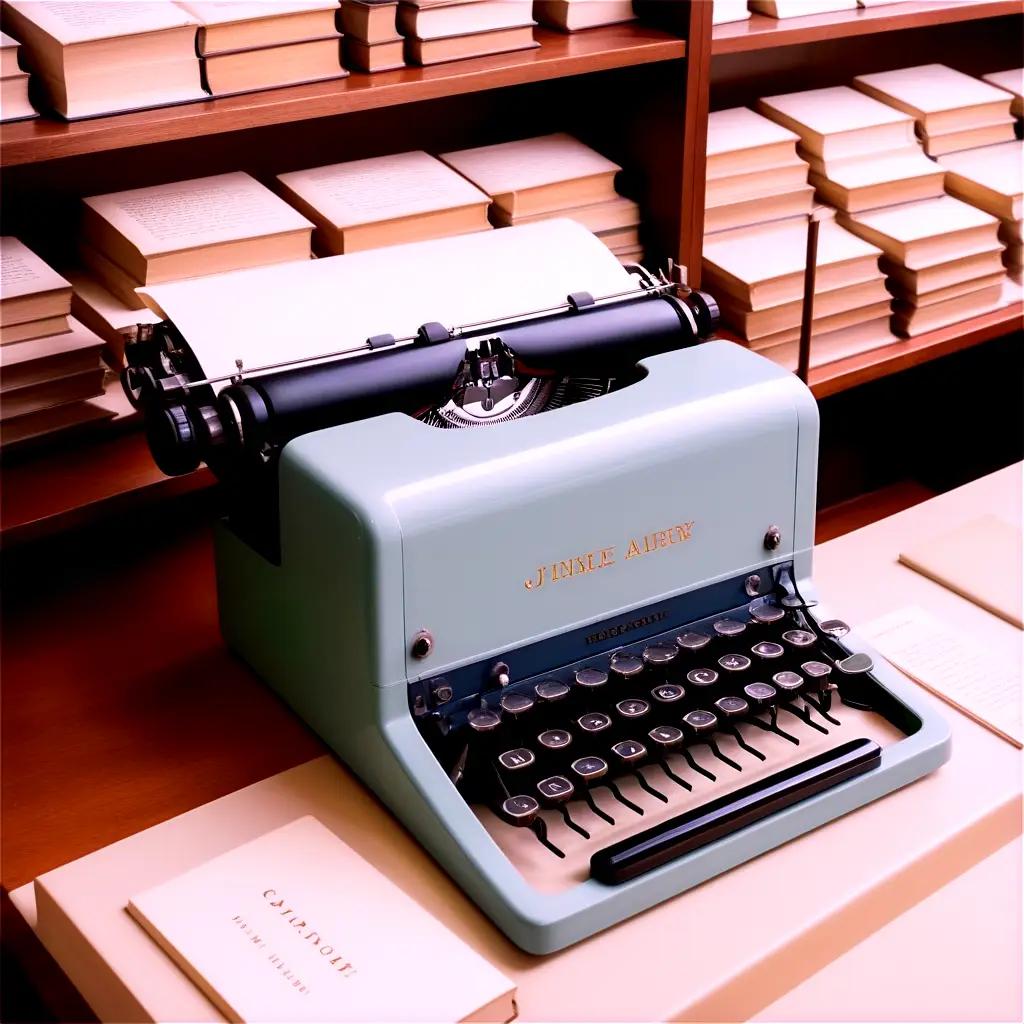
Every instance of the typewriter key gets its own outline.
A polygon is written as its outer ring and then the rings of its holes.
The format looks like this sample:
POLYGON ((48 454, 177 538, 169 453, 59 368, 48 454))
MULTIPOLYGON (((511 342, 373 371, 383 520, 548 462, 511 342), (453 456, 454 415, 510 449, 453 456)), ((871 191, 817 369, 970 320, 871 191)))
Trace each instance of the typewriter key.
POLYGON ((756 644, 752 647, 752 653, 763 659, 774 659, 780 657, 784 654, 784 648, 780 644, 770 641, 763 641, 756 644))
POLYGON ((718 673, 712 669, 704 668, 690 670, 687 675, 686 679, 693 687, 704 688, 709 687, 715 684, 718 680, 718 673))
POLYGON ((754 682, 744 687, 744 693, 752 705, 758 710, 767 708, 770 720, 768 724, 755 717, 748 719, 749 723, 766 731, 774 732, 794 744, 799 745, 799 739, 782 730, 777 724, 778 710, 774 703, 779 694, 774 686, 761 682, 754 682))
POLYGON ((746 625, 736 620, 726 618, 717 621, 713 624, 713 628, 716 634, 721 637, 734 637, 743 633, 746 629, 746 625))
POLYGON ((696 632, 688 631, 677 636, 676 641, 678 647, 684 652, 697 652, 706 646, 711 641, 709 636, 696 632))
POLYGON ((570 815, 566 803, 575 795, 575 785, 565 776, 557 775, 541 780, 537 785, 537 789, 543 800, 560 812, 566 825, 585 839, 590 839, 590 833, 575 822, 570 815))
POLYGON ((490 733, 497 729, 501 721, 499 714, 489 708, 474 708, 467 713, 467 721, 470 727, 477 733, 490 733))
POLYGON ((575 680, 577 685, 589 691, 597 690, 608 682, 608 673, 600 669, 592 667, 579 669, 575 674, 575 680))
POLYGON ((664 671, 676 658, 679 653, 679 648, 661 644, 655 644, 644 649, 642 657, 645 664, 654 669, 664 671))
POLYGON ((517 748, 500 753, 497 760, 505 770, 514 771, 525 769, 531 767, 535 762, 536 758, 532 751, 527 748, 517 748))
POLYGON ((794 695, 800 690, 804 683, 804 678, 797 673, 792 671, 782 671, 775 674, 772 678, 773 683, 778 690, 789 695, 794 695))
POLYGON ((749 712, 749 705, 743 698, 736 696, 727 696, 719 699, 715 703, 715 707, 724 718, 728 719, 743 716, 749 712))
POLYGON ((550 729, 541 733, 538 737, 538 743, 544 748, 549 751, 554 751, 564 749, 570 745, 572 741, 572 736, 568 731, 560 729, 550 729))
POLYGON ((573 761, 570 769, 583 780, 589 783, 606 775, 608 771, 608 765, 602 758, 595 756, 586 756, 573 761))
POLYGON ((664 704, 669 704, 677 702, 683 699, 685 695, 683 687, 676 684, 662 684, 651 689, 651 696, 658 702, 664 704))
POLYGON ((729 672, 740 672, 745 671, 751 667, 751 660, 746 656, 738 654, 727 654, 718 659, 718 663, 721 668, 729 672))
POLYGON ((839 640, 850 632, 850 628, 848 624, 841 620, 835 619, 830 619, 821 622, 819 625, 820 630, 825 634, 835 640, 839 640))
POLYGON ((769 705, 773 699, 777 696, 777 692, 773 686, 762 682, 754 682, 744 686, 744 693, 750 702, 756 709, 760 709, 769 705))
POLYGON ((621 680, 629 680, 643 672, 644 664, 641 658, 628 654, 614 654, 610 661, 610 671, 621 680))
POLYGON ((650 706, 647 701, 637 698, 632 698, 621 701, 616 704, 616 709, 621 716, 628 719, 633 719, 641 717, 649 712, 650 706))
POLYGON ((802 629, 794 629, 786 631, 782 635, 782 639, 794 647, 803 648, 808 647, 814 644, 816 639, 813 633, 802 629))
POLYGON ((869 673, 873 667, 872 659, 866 653, 858 652, 836 662, 836 666, 845 674, 851 675, 869 673))
POLYGON ((503 815, 510 823, 518 825, 528 825, 535 819, 540 809, 538 801, 530 795, 518 795, 507 798, 503 803, 501 808, 503 815))
POLYGON ((748 613, 755 622, 762 624, 772 624, 784 618, 786 613, 785 610, 777 606, 768 604, 755 604, 748 606, 748 613))
POLYGON ((578 725, 585 733, 592 734, 601 732, 609 728, 612 724, 611 718, 606 714, 599 712, 591 712, 581 716, 578 720, 578 725))
POLYGON ((531 710, 534 706, 534 699, 527 694, 512 692, 503 694, 500 699, 499 706, 503 712, 515 718, 517 718, 531 710))
POLYGON ((649 783, 643 773, 639 771, 639 767, 648 757, 648 752, 645 746, 635 739, 624 739, 613 745, 611 749, 621 768, 632 776, 640 787, 650 795, 663 802, 668 802, 668 798, 649 783))
POLYGON ((563 699, 569 695, 570 691, 567 685, 555 679, 548 679, 535 684, 534 691, 538 699, 544 703, 553 703, 563 699))
POLYGON ((813 660, 801 664, 801 671, 809 678, 816 681, 825 679, 826 681, 831 672, 831 666, 824 662, 813 660))
POLYGON ((690 783, 676 775, 666 760, 666 756, 671 752, 681 747, 684 739, 684 732, 675 726, 663 725, 651 729, 648 735, 654 746, 656 760, 659 766, 669 779, 686 790, 693 791, 690 783))
POLYGON ((695 737, 704 736, 714 731, 718 723, 717 716, 710 711, 698 709, 689 712, 683 718, 683 722, 691 731, 695 737))
POLYGON ((839 721, 830 714, 832 702, 832 693, 836 688, 829 678, 833 666, 820 661, 809 661, 801 664, 801 670, 810 682, 811 686, 820 700, 816 700, 806 693, 803 699, 825 719, 834 725, 841 725, 839 721))

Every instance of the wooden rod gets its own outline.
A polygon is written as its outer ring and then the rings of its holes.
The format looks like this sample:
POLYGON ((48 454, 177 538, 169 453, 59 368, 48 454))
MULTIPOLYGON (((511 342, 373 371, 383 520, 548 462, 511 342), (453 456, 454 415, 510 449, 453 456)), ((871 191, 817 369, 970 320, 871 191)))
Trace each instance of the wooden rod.
POLYGON ((809 375, 810 347, 813 322, 818 240, 820 222, 819 217, 821 211, 815 210, 809 215, 807 235, 803 299, 800 330, 797 375, 806 384, 809 375))

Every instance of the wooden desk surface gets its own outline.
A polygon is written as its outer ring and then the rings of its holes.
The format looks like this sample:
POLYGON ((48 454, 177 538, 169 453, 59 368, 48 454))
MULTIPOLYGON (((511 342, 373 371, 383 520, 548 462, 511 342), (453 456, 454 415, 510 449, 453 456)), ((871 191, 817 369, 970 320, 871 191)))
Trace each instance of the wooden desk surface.
MULTIPOLYGON (((186 520, 169 524, 157 540, 128 539, 116 553, 69 552, 26 571, 4 610, 3 814, 2 883, 9 891, 47 870, 240 787, 318 755, 322 746, 223 646, 217 631, 209 530, 186 520)), ((826 547, 818 563, 818 584, 855 620, 868 617, 849 601, 869 569, 864 557, 870 540, 861 538, 851 557, 830 562, 826 547)), ((584 944, 562 956, 564 970, 551 960, 530 964, 492 939, 496 959, 512 955, 512 964, 550 987, 583 983, 579 972, 593 969, 584 944)), ((627 943, 638 938, 644 921, 665 923, 668 904, 616 930, 627 943)), ((888 592, 892 602, 872 615, 910 600, 931 605, 930 600, 888 592)), ((957 723, 971 743, 986 742, 977 726, 957 723)), ((912 799, 930 780, 885 801, 912 799)), ((993 494, 986 491, 981 508, 992 507, 993 494)), ((956 781, 952 764, 939 775, 956 781)), ((804 840, 786 848, 808 850, 804 840)))

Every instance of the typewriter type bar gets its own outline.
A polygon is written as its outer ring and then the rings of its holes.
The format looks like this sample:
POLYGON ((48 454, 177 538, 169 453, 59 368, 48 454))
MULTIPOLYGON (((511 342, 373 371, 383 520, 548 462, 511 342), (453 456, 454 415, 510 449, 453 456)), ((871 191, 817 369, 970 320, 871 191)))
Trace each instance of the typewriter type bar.
POLYGON ((687 812, 650 829, 597 852, 591 857, 591 876, 604 884, 618 884, 636 877, 682 855, 714 841, 817 793, 878 767, 882 749, 872 740, 861 738, 793 765, 765 779, 687 812))

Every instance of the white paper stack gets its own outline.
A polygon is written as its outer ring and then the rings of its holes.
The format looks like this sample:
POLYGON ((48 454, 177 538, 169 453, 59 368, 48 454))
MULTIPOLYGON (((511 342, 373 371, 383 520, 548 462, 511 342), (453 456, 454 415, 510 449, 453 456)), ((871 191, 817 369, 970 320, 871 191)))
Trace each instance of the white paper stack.
POLYGON ((533 30, 535 25, 531 0, 401 0, 398 11, 398 28, 405 37, 405 58, 408 63, 425 66, 451 61, 534 48, 540 45, 534 39, 533 30))

